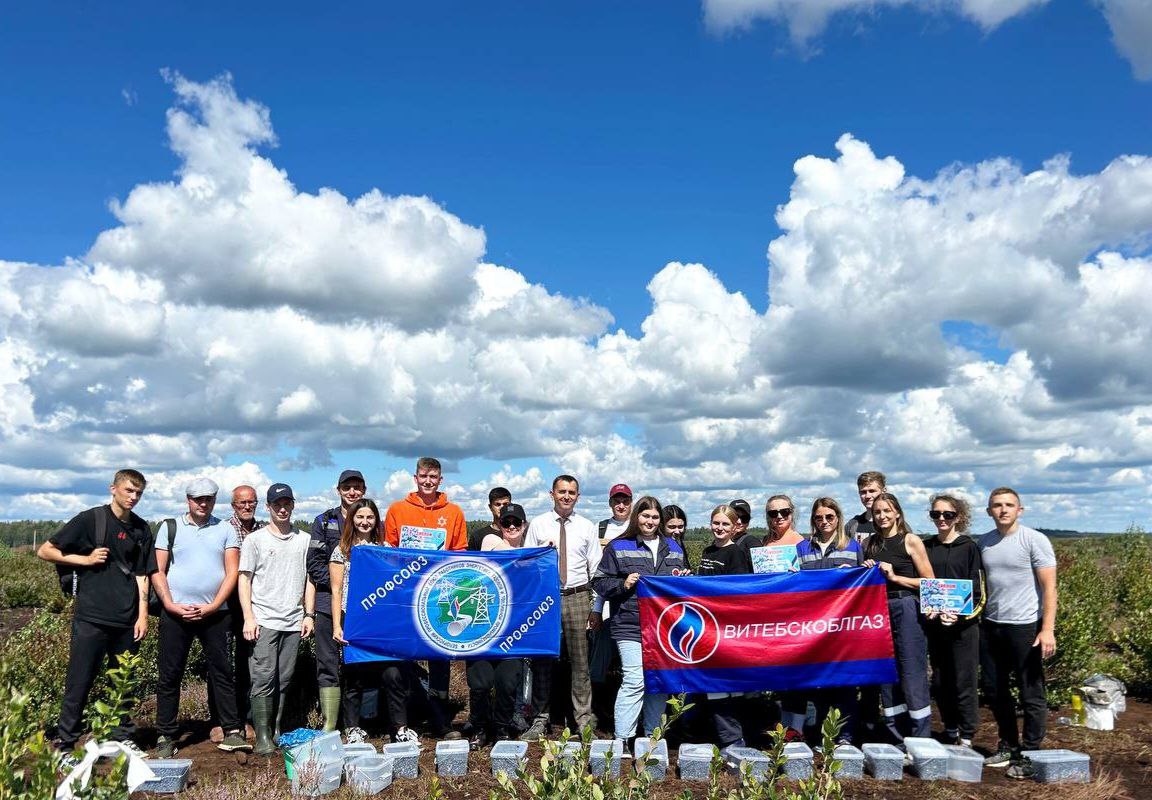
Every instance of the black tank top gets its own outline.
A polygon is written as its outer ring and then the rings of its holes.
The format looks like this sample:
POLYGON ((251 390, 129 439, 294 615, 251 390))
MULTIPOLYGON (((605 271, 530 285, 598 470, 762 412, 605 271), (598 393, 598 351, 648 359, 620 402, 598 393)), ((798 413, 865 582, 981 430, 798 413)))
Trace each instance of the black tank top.
MULTIPOLYGON (((881 539, 879 547, 871 557, 878 561, 883 561, 892 565, 893 573, 897 576, 908 578, 919 578, 915 565, 906 549, 905 536, 901 535, 896 535, 888 538, 881 539)), ((890 581, 887 584, 887 593, 890 598, 902 591, 911 591, 890 581)))

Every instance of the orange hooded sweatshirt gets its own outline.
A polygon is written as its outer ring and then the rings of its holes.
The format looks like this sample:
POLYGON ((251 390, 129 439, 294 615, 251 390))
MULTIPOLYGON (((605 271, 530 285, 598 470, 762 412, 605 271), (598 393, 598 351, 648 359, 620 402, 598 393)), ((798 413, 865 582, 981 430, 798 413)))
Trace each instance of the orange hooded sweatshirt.
MULTIPOLYGON (((443 539, 442 550, 464 550, 467 546, 467 527, 463 512, 459 506, 449 502, 445 493, 438 492, 432 504, 425 504, 417 492, 411 492, 405 499, 394 502, 388 509, 385 518, 385 540, 391 546, 401 546, 402 535, 409 547, 412 540, 424 540, 434 543, 443 539)), ((426 548, 435 544, 425 544, 426 548)))

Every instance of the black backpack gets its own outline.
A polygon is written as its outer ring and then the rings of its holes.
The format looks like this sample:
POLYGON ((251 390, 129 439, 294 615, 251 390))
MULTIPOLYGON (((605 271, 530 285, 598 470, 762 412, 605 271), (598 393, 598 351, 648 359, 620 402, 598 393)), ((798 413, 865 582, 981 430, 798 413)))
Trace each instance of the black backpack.
MULTIPOLYGON (((61 590, 66 597, 75 597, 77 592, 79 568, 65 564, 57 564, 56 569, 61 590)), ((103 505, 94 509, 95 520, 94 531, 95 549, 105 546, 106 536, 107 518, 103 505)))
MULTIPOLYGON (((163 603, 149 579, 148 612, 150 616, 159 616, 163 608, 163 603)), ((173 562, 173 550, 176 531, 176 522, 174 518, 166 518, 161 524, 167 527, 168 535, 168 552, 169 554, 168 571, 171 567, 173 562)))

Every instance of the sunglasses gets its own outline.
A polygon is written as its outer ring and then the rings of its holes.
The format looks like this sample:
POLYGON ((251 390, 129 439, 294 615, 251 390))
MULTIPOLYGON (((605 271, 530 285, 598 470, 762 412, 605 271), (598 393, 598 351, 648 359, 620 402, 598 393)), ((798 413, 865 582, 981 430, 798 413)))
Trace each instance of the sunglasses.
POLYGON ((510 518, 499 521, 502 528, 518 528, 522 527, 524 523, 518 519, 510 518))
POLYGON ((958 512, 952 511, 947 511, 933 510, 929 512, 929 517, 934 520, 937 520, 942 518, 947 521, 952 521, 958 517, 958 512))
POLYGON ((766 513, 769 518, 774 519, 784 519, 789 518, 792 514, 792 509, 786 508, 784 509, 768 509, 766 513))
POLYGON ((836 514, 826 514, 822 515, 818 514, 814 514, 813 519, 817 522, 830 522, 835 521, 837 517, 836 514))

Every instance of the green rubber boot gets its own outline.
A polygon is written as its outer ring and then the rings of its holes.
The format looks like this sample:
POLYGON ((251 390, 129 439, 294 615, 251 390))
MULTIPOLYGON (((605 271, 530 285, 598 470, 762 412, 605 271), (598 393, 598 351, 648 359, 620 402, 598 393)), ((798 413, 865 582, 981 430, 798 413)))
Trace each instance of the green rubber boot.
POLYGON ((251 697, 251 714, 256 737, 255 747, 253 751, 255 755, 269 756, 276 753, 276 749, 271 738, 270 724, 271 708, 270 708, 272 697, 251 697))
POLYGON ((320 707, 325 720, 323 730, 327 732, 335 731, 337 727, 341 698, 341 691, 339 687, 319 687, 319 693, 320 707))

